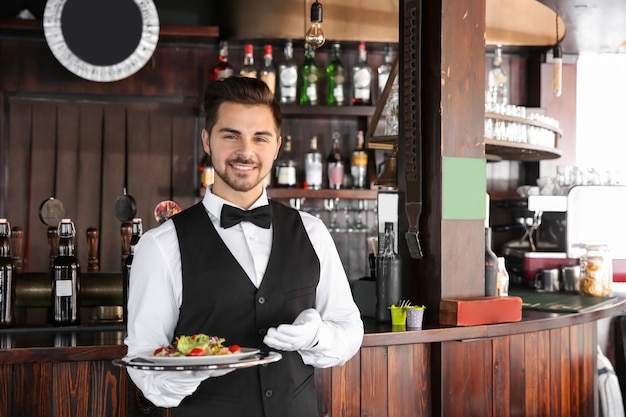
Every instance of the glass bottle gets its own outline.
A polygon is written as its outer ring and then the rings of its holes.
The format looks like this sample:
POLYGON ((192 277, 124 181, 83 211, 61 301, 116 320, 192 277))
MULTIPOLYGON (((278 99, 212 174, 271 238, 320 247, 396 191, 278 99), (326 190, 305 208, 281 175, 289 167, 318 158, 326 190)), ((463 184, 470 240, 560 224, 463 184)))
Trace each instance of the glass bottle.
POLYGON ((502 112, 502 107, 508 105, 509 95, 509 78, 502 65, 503 60, 502 55, 502 46, 497 44, 494 60, 491 69, 489 70, 486 97, 487 109, 492 112, 502 112))
POLYGON ((357 144, 352 153, 351 164, 352 186, 355 188, 362 189, 367 188, 367 177, 368 155, 367 151, 364 148, 364 134, 362 130, 357 131, 357 144))
POLYGON ((255 64, 253 53, 253 44, 246 44, 245 49, 243 65, 240 70, 240 75, 246 77, 253 78, 257 78, 257 70, 255 64))
POLYGON ((388 307, 399 302, 402 298, 401 291, 401 264, 399 255, 395 252, 395 236, 392 222, 385 222, 384 243, 383 249, 376 259, 376 319, 381 322, 391 322, 390 312, 388 307))
POLYGON ((129 281, 134 254, 135 247, 142 235, 143 228, 142 227, 142 218, 133 218, 132 223, 132 228, 130 244, 130 251, 124 262, 123 275, 123 322, 127 324, 128 315, 128 311, 127 307, 128 303, 128 299, 129 281))
POLYGON ((228 45, 227 41, 220 41, 220 49, 218 59, 218 63, 211 68, 210 72, 209 77, 211 81, 217 81, 222 79, 227 78, 233 75, 233 69, 232 65, 228 61, 228 45))
POLYGON ((344 182, 345 165, 343 159, 340 148, 340 140, 341 136, 339 132, 335 131, 333 134, 333 147, 327 158, 327 166, 329 189, 339 189, 343 188, 344 182))
POLYGON ((386 44, 384 50, 384 62, 377 68, 378 78, 378 89, 380 95, 384 89, 386 84, 392 70, 393 64, 393 51, 389 44, 386 44))
POLYGON ((265 45, 264 56, 264 65, 261 70, 260 74, 260 78, 270 89, 275 94, 276 80, 276 70, 273 61, 273 55, 272 46, 268 44, 269 45, 265 45))
POLYGON ((56 325, 73 325, 78 323, 79 315, 80 267, 75 252, 75 230, 74 223, 69 219, 62 219, 58 227, 58 235, 59 239, 58 256, 53 260, 52 277, 52 296, 53 300, 52 305, 52 322, 56 325))
POLYGON ((211 158, 206 152, 203 152, 203 156, 198 165, 199 180, 199 184, 200 190, 199 195, 204 195, 204 192, 208 186, 212 185, 214 181, 214 169, 212 165, 211 158))
POLYGON ((7 219, 0 219, 0 327, 10 327, 14 325, 14 308, 15 294, 14 271, 10 240, 11 228, 7 219))
POLYGON ((593 296, 607 296, 611 293, 613 278, 613 260, 608 245, 604 244, 588 244, 584 246, 585 251, 580 260, 580 277, 579 290, 581 294, 593 296))
POLYGON ((492 250, 491 227, 485 227, 485 296, 494 296, 498 295, 497 287, 498 269, 498 262, 496 254, 492 250))
POLYGON ((297 181, 297 166, 292 155, 292 139, 289 134, 286 138, 282 155, 277 162, 276 173, 276 186, 282 188, 292 188, 296 187, 297 181))
POLYGON ((299 103, 302 105, 318 105, 318 93, 320 74, 319 68, 315 62, 315 54, 313 48, 307 44, 305 46, 305 57, 301 71, 302 87, 301 87, 299 103))
POLYGON ((327 87, 328 85, 326 104, 330 106, 340 106, 344 104, 345 98, 345 85, 346 77, 345 68, 340 59, 340 44, 336 42, 332 46, 332 55, 330 63, 326 69, 327 81, 327 87))
POLYGON ((285 43, 284 52, 285 60, 278 66, 278 92, 281 103, 295 103, 297 96, 298 72, 298 68, 293 56, 293 45, 291 40, 287 40, 285 43))
POLYGON ((305 188, 317 190, 321 189, 323 180, 323 168, 322 155, 318 149, 318 141, 317 136, 313 136, 310 141, 310 149, 306 152, 304 160, 305 172, 305 188))
POLYGON ((358 47, 358 59, 353 67, 352 88, 353 89, 352 100, 353 105, 372 105, 371 96, 372 70, 367 63, 367 53, 364 42, 359 42, 358 47))
POLYGON ((505 259, 504 257, 497 257, 498 265, 497 288, 497 292, 499 296, 508 296, 509 287, 509 283, 510 279, 509 274, 506 268, 505 259))

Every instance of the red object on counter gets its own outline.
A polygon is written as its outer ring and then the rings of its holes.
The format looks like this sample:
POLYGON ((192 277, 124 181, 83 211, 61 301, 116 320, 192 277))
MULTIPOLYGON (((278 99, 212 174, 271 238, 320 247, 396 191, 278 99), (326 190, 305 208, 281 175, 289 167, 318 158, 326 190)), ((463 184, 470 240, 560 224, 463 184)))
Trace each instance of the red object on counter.
POLYGON ((467 326, 500 323, 520 321, 522 316, 522 298, 514 296, 493 296, 489 297, 480 297, 460 299, 442 299, 440 302, 440 310, 439 321, 441 325, 467 326))

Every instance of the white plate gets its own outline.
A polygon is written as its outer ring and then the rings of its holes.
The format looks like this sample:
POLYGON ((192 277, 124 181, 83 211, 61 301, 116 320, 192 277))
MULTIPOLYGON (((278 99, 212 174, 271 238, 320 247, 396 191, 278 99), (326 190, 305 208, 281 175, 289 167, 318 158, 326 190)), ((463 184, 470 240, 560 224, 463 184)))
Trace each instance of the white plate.
POLYGON ((161 357, 153 355, 154 350, 138 353, 137 358, 156 364, 163 365, 209 365, 235 363, 242 359, 247 358, 256 354, 259 353, 259 349, 251 348, 241 348, 241 353, 236 353, 223 355, 203 356, 190 356, 168 357, 161 357))

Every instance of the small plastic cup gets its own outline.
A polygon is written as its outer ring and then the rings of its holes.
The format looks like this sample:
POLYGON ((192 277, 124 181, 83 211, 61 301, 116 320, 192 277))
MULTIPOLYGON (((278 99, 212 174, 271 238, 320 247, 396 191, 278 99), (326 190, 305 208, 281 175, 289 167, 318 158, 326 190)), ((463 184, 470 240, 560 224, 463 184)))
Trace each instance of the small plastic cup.
POLYGON ((421 329, 422 327, 423 319, 425 308, 424 306, 419 307, 417 306, 411 306, 406 308, 406 319, 407 329, 421 329))
POLYGON ((388 307, 391 312, 391 316, 392 326, 406 326, 407 314, 405 308, 398 306, 393 305, 388 307))

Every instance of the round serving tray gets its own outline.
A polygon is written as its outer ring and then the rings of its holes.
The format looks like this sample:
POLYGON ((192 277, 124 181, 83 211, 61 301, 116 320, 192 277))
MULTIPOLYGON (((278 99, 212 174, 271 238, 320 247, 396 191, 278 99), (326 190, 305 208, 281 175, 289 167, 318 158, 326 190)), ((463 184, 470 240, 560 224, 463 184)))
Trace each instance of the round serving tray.
POLYGON ((142 358, 126 358, 116 359, 112 361, 115 366, 144 370, 161 371, 177 371, 200 370, 210 370, 234 368, 246 368, 273 363, 282 359, 282 354, 275 352, 261 352, 255 355, 230 363, 214 364, 198 365, 200 364, 190 365, 166 365, 148 362, 149 360, 142 358))

